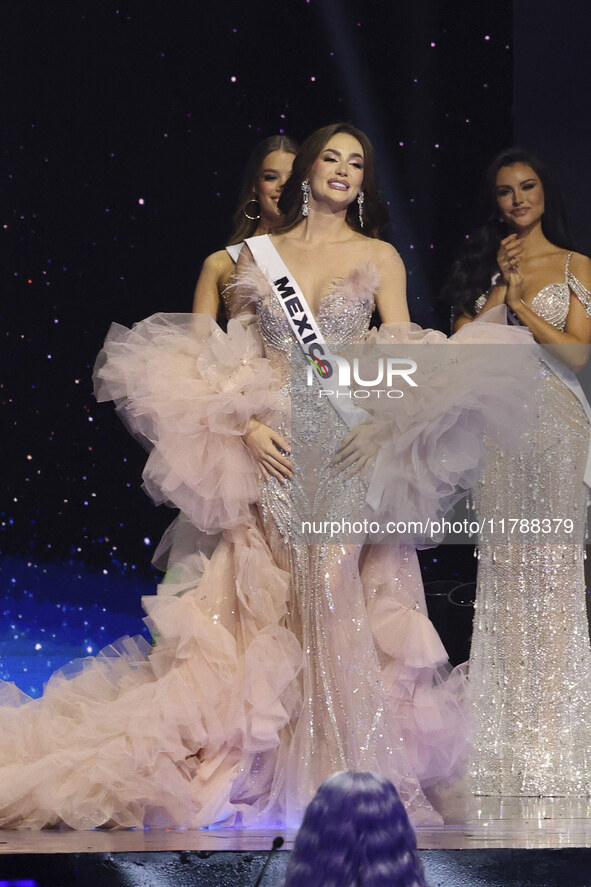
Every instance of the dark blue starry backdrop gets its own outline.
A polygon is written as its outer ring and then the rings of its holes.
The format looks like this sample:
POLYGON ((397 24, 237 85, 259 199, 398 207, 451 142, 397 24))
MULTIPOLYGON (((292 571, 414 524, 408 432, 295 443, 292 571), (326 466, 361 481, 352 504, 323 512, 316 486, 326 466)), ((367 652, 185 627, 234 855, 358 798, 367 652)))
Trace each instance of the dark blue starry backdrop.
MULTIPOLYGON (((73 657, 90 654, 122 634, 142 631, 140 597, 156 588, 157 573, 149 564, 155 545, 174 513, 153 506, 140 489, 143 452, 118 422, 111 404, 96 405, 91 391, 91 368, 111 320, 127 324, 157 311, 188 311, 203 257, 226 242, 243 164, 250 150, 263 137, 281 130, 300 140, 316 127, 341 118, 365 127, 376 144, 383 194, 390 203, 392 224, 386 235, 399 247, 410 272, 410 306, 415 321, 446 326, 433 298, 464 230, 484 161, 511 140, 512 52, 511 4, 404 0, 260 0, 214 3, 146 0, 7 0, 0 8, 0 28, 5 40, 2 112, 2 242, 1 365, 2 443, 0 675, 36 696, 51 671, 73 657)), ((456 551, 428 558, 427 572, 439 567, 461 579, 462 562, 456 551)))

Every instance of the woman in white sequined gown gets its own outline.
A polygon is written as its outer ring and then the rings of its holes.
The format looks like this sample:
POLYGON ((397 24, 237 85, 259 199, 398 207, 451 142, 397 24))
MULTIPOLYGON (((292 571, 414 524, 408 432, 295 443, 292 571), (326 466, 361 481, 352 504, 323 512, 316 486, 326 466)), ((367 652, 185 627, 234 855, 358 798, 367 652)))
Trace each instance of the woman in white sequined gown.
MULTIPOLYGON (((128 424, 150 447, 143 484, 155 501, 176 505, 181 513, 159 546, 168 553, 168 572, 156 595, 143 599, 155 646, 128 639, 51 677, 42 700, 25 701, 12 684, 0 688, 0 825, 37 828, 58 823, 81 829, 105 824, 123 826, 296 825, 318 785, 334 770, 359 769, 382 773, 396 785, 415 823, 441 822, 422 790, 456 773, 466 747, 462 673, 450 671, 444 648, 427 616, 417 557, 412 547, 311 544, 292 535, 290 488, 301 517, 311 506, 289 459, 290 437, 290 364, 296 360, 307 366, 300 352, 292 355, 293 335, 268 280, 242 249, 235 286, 227 290, 228 332, 214 323, 215 303, 195 315, 156 315, 128 329, 113 324, 95 371, 98 399, 114 399, 128 424)), ((375 302, 382 316, 381 341, 445 341, 444 335, 408 324, 402 262, 394 249, 374 236, 386 216, 375 186, 371 145, 364 134, 348 126, 332 126, 315 133, 298 154, 283 194, 289 231, 272 240, 295 275, 328 342, 365 342, 375 302), (308 180, 308 215, 302 220, 301 181, 308 180)), ((364 424, 349 434, 330 402, 313 400, 312 389, 298 393, 313 419, 307 448, 325 476, 335 455, 357 470, 365 460, 372 435, 364 424)), ((417 425, 431 457, 431 472, 420 486, 436 502, 440 479, 449 491, 446 465, 437 460, 437 444, 465 409, 455 389, 444 387, 421 395, 417 425)), ((512 378, 484 374, 475 388, 469 414, 474 429, 496 410, 513 426, 519 417, 504 394, 512 378)), ((365 489, 358 476, 340 475, 334 486, 352 514, 364 507, 365 489)), ((408 477, 422 456, 418 444, 408 460, 408 477)), ((497 326, 501 341, 515 338, 497 326)))
POLYGON ((487 522, 487 530, 480 539, 475 617, 468 679, 478 724, 471 773, 476 794, 536 796, 567 796, 591 794, 591 655, 586 609, 583 565, 589 471, 590 415, 586 399, 572 372, 584 366, 591 337, 591 260, 569 250, 557 196, 541 162, 527 152, 511 149, 495 158, 488 172, 490 214, 484 225, 470 240, 465 254, 457 262, 446 291, 454 306, 457 329, 501 304, 507 304, 514 322, 527 326, 541 345, 561 346, 551 354, 541 349, 537 373, 537 428, 524 435, 519 454, 511 455, 494 446, 473 501, 477 511, 487 522))

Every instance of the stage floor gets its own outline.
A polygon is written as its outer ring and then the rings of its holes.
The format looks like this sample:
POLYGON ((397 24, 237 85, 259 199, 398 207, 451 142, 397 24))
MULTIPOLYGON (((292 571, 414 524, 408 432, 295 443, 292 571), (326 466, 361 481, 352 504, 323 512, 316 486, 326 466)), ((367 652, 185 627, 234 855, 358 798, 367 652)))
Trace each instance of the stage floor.
MULTIPOLYGON (((537 798, 504 798, 481 797, 470 799, 463 809, 464 815, 460 816, 457 809, 454 822, 438 827, 422 827, 417 829, 417 843, 421 850, 529 849, 591 848, 591 799, 537 798)), ((73 831, 64 829, 52 829, 39 832, 24 830, 0 830, 0 854, 18 854, 143 853, 169 851, 261 851, 270 849, 274 837, 281 835, 285 838, 284 850, 290 850, 296 834, 295 830, 279 830, 224 828, 197 830, 166 830, 154 829, 73 831)))

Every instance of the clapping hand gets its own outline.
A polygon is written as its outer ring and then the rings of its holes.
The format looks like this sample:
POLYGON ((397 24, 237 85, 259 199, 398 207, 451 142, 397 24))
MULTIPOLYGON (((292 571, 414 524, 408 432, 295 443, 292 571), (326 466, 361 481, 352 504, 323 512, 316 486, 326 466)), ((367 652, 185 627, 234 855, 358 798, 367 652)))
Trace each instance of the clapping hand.
POLYGON ((512 234, 501 240, 497 256, 497 264, 501 271, 505 283, 509 284, 509 275, 518 271, 520 262, 523 252, 523 243, 517 234, 512 234))
POLYGON ((497 255, 497 263, 501 270, 507 289, 504 302, 511 308, 521 301, 524 278, 520 269, 520 261, 523 254, 523 244, 517 234, 512 234, 502 240, 497 255))

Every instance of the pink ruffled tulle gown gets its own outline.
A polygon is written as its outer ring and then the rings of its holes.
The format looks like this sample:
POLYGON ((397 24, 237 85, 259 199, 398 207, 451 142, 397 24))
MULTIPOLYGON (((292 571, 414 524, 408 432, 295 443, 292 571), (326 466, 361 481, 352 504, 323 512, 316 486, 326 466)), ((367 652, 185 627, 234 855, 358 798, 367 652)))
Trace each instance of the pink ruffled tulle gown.
MULTIPOLYGON (((156 595, 143 600, 155 643, 126 639, 53 675, 41 700, 28 700, 11 683, 0 686, 0 826, 38 828, 62 823, 73 828, 155 826, 296 826, 317 786, 333 771, 358 768, 383 774, 393 781, 416 824, 441 822, 422 790, 457 773, 466 751, 463 672, 450 669, 442 643, 429 620, 415 550, 405 545, 310 544, 292 535, 292 506, 306 515, 305 491, 298 489, 297 465, 293 482, 262 481, 242 437, 253 415, 290 437, 290 363, 295 339, 263 273, 251 267, 229 292, 227 333, 206 316, 157 314, 129 329, 113 325, 94 372, 99 400, 113 399, 129 427, 151 447, 143 482, 152 499, 179 507, 180 514, 160 545, 169 556, 166 576, 156 595)), ((465 397, 475 426, 503 395, 502 385, 485 383, 482 392, 436 392, 423 398, 412 461, 425 449, 425 496, 436 500, 443 470, 432 450, 443 430, 455 426, 465 397)), ((334 283, 325 295, 316 318, 328 342, 366 342, 379 279, 375 268, 367 266, 334 283)), ((331 403, 315 398, 314 457, 327 465, 347 430, 331 403)), ((445 341, 444 335, 406 324, 383 327, 374 342, 445 341)), ((350 508, 363 508, 366 490, 358 478, 338 482, 350 508)), ((385 503, 407 484, 411 469, 392 482, 385 471, 381 484, 385 503)))

